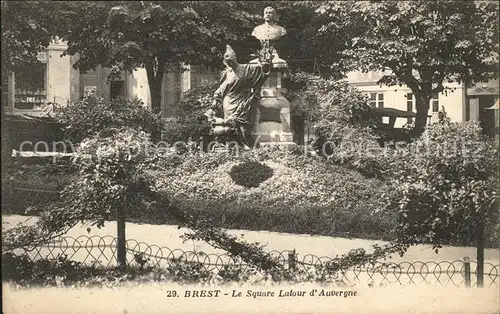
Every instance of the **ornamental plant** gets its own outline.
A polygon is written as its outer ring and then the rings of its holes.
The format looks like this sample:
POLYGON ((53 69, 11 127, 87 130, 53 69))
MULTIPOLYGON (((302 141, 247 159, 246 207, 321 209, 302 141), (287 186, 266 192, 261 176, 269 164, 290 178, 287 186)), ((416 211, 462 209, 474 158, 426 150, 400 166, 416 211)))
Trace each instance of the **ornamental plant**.
POLYGON ((256 162, 248 162, 233 166, 230 171, 230 175, 234 182, 239 185, 251 188, 252 187, 258 187, 260 183, 273 176, 273 169, 260 163, 256 162))
MULTIPOLYGON (((321 157, 310 156, 298 149, 289 151, 262 149, 234 154, 206 153, 195 152, 182 155, 172 153, 157 161, 154 167, 149 170, 156 176, 155 189, 163 193, 178 206, 186 209, 194 216, 208 219, 212 225, 236 229, 265 230, 297 233, 352 236, 378 238, 391 238, 387 230, 392 228, 392 217, 384 211, 385 204, 377 195, 385 193, 385 182, 375 178, 367 178, 355 171, 327 162, 321 157), (249 175, 235 177, 235 169, 244 169, 249 175), (245 179, 247 183, 241 184, 240 179, 245 179)), ((156 222, 160 223, 173 222, 167 219, 156 222)))
POLYGON ((20 226, 7 231, 2 239, 2 243, 6 249, 29 245, 36 245, 44 243, 62 234, 80 222, 90 222, 99 227, 103 226, 105 221, 114 218, 117 209, 127 204, 130 208, 134 207, 141 208, 145 190, 148 185, 148 178, 142 170, 143 163, 146 159, 146 153, 149 143, 149 135, 142 131, 127 128, 123 129, 107 129, 83 141, 79 147, 73 160, 73 164, 79 175, 60 192, 59 201, 37 209, 35 212, 40 216, 34 226, 20 226), (137 195, 133 198, 124 199, 129 195, 137 195))
POLYGON ((71 103, 66 106, 56 108, 56 120, 66 125, 65 130, 66 137, 74 144, 78 144, 87 138, 95 135, 102 130, 110 128, 118 128, 127 127, 139 129, 151 135, 154 139, 158 139, 161 129, 161 120, 159 115, 153 113, 138 99, 129 100, 123 99, 107 100, 102 96, 96 93, 92 94, 75 103, 71 103))
POLYGON ((213 94, 218 87, 218 84, 213 83, 205 86, 187 91, 179 102, 175 106, 175 110, 172 122, 167 123, 164 130, 163 138, 166 142, 173 143, 178 141, 187 142, 190 140, 197 141, 201 138, 208 140, 211 138, 209 134, 211 129, 210 125, 204 115, 205 112, 212 106, 213 94))
POLYGON ((206 242, 261 269, 268 270, 273 269, 279 272, 282 267, 257 244, 247 243, 236 238, 215 227, 204 219, 198 219, 190 214, 189 210, 175 206, 168 197, 157 191, 153 185, 153 179, 145 169, 151 144, 148 134, 137 129, 123 128, 121 129, 107 129, 83 141, 79 147, 74 162, 79 172, 79 177, 61 192, 60 201, 40 210, 38 219, 34 225, 20 225, 8 230, 2 238, 2 251, 11 251, 17 248, 40 246, 65 233, 80 222, 89 222, 99 228, 107 221, 112 219, 117 211, 125 206, 128 211, 132 210, 140 211, 149 206, 156 206, 165 211, 169 211, 178 218, 182 225, 193 231, 189 236, 206 242))
POLYGON ((288 74, 286 78, 287 93, 286 97, 292 101, 293 120, 297 124, 306 123, 310 125, 315 137, 311 144, 318 154, 326 158, 333 163, 357 170, 368 176, 382 176, 387 168, 379 142, 379 137, 372 131, 375 125, 369 114, 370 107, 367 103, 367 96, 348 84, 346 81, 327 79, 314 75, 302 72, 288 74))
POLYGON ((143 284, 152 284, 160 282, 171 282, 182 284, 220 285, 239 283, 253 284, 296 283, 312 282, 331 285, 344 286, 355 282, 347 282, 344 271, 351 266, 367 265, 394 249, 386 247, 375 247, 374 253, 368 254, 362 249, 354 250, 342 256, 333 259, 320 265, 297 265, 297 267, 286 269, 278 272, 274 268, 270 271, 263 271, 251 266, 243 264, 223 265, 217 270, 210 270, 210 265, 198 262, 173 259, 166 268, 149 266, 144 267, 131 264, 122 272, 110 267, 101 267, 97 265, 73 261, 64 254, 59 254, 55 259, 48 259, 44 258, 33 260, 26 254, 17 255, 10 253, 2 253, 2 283, 14 284, 17 289, 24 289, 39 286, 51 286, 79 288, 87 287, 118 287, 131 282, 143 284))
POLYGON ((389 208, 397 213, 397 228, 396 237, 403 250, 414 244, 423 243, 432 244, 437 250, 443 243, 476 241, 479 250, 484 249, 484 242, 496 243, 498 239, 498 190, 499 186, 498 175, 498 144, 482 136, 481 127, 475 122, 450 123, 444 120, 429 127, 411 147, 396 153, 392 164, 395 172, 391 183, 394 193, 388 197, 389 208))
POLYGON ((290 100, 299 97, 303 101, 295 103, 296 105, 293 109, 296 115, 301 115, 307 120, 314 123, 337 120, 345 123, 358 124, 364 125, 367 121, 367 113, 369 109, 367 102, 367 96, 355 88, 351 86, 345 81, 326 78, 303 72, 298 72, 294 73, 288 73, 285 78, 284 85, 287 89, 285 97, 290 100))

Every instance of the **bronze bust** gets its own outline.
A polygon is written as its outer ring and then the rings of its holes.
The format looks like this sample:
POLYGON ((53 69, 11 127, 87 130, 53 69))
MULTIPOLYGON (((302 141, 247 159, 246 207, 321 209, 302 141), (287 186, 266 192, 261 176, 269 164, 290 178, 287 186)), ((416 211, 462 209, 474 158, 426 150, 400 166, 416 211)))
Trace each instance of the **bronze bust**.
POLYGON ((278 40, 287 33, 285 28, 276 24, 277 22, 277 16, 275 10, 271 7, 266 7, 264 10, 264 23, 258 26, 253 29, 252 35, 261 41, 276 41, 278 40))
POLYGON ((254 28, 251 35, 258 39, 261 43, 262 47, 261 53, 261 59, 266 60, 268 59, 279 58, 276 50, 274 44, 282 38, 287 33, 285 28, 276 24, 278 19, 277 15, 275 11, 272 7, 265 7, 263 16, 264 18, 264 23, 254 28), (273 56, 269 56, 270 53, 273 56))

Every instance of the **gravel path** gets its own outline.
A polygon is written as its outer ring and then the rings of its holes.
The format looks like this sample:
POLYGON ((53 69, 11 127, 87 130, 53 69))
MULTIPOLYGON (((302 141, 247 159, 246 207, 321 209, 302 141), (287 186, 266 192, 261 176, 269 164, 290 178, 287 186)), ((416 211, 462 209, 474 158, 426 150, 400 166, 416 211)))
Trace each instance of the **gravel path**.
MULTIPOLYGON (((247 242, 257 242, 267 245, 267 250, 277 250, 281 251, 295 249, 299 255, 314 254, 318 256, 333 256, 346 253, 355 248, 364 248, 369 252, 373 244, 384 244, 384 241, 380 241, 361 239, 349 239, 337 237, 301 235, 263 231, 230 230, 229 233, 242 236, 247 242)), ((127 223, 126 228, 127 239, 132 239, 152 245, 164 246, 169 248, 213 253, 219 252, 204 242, 196 241, 183 242, 180 236, 189 230, 169 225, 155 225, 127 223)), ((449 261, 460 260, 467 256, 472 260, 476 260, 476 250, 472 247, 457 247, 445 246, 436 254, 430 246, 419 245, 410 248, 403 257, 393 256, 391 260, 395 262, 408 261, 449 261)), ((88 225, 77 225, 66 234, 73 237, 83 235, 94 236, 116 235, 116 222, 107 222, 103 228, 90 227, 90 234, 87 230, 88 225)), ((7 228, 24 221, 35 221, 36 218, 17 215, 2 215, 2 229, 7 228)), ((497 265, 500 260, 500 249, 485 249, 485 261, 497 265)))
MULTIPOLYGON (((228 288, 218 287, 204 287, 204 289, 220 289, 222 296, 218 298, 185 298, 185 290, 202 288, 198 287, 179 286, 166 283, 155 283, 146 285, 130 284, 124 287, 106 288, 89 288, 79 289, 50 287, 24 290, 19 290, 8 284, 3 284, 3 313, 52 313, 112 313, 121 314, 146 313, 329 313, 496 313, 500 307, 497 285, 480 289, 445 287, 416 284, 404 287, 393 285, 377 288, 367 288, 366 284, 355 287, 357 295, 349 297, 313 297, 309 296, 289 298, 277 297, 281 289, 288 291, 292 289, 310 292, 312 288, 336 290, 332 287, 303 286, 287 287, 272 286, 268 287, 242 286, 228 288), (275 291, 275 297, 255 299, 246 297, 231 298, 232 288, 245 294, 247 290, 262 291, 275 291), (169 291, 176 290, 180 297, 174 298, 167 297, 169 291)), ((259 231, 230 230, 232 234, 243 235, 246 240, 267 243, 268 250, 283 250, 295 248, 300 255, 309 253, 328 256, 345 253, 351 249, 363 247, 367 249, 374 243, 382 244, 385 242, 359 239, 349 239, 330 237, 298 235, 259 231)), ((146 225, 127 223, 127 238, 152 244, 187 250, 199 250, 208 253, 214 252, 213 248, 202 242, 184 242, 178 237, 188 230, 166 225, 146 225)), ((475 259, 475 249, 468 247, 445 247, 437 255, 428 246, 415 246, 403 258, 394 257, 392 261, 437 261, 462 259, 465 255, 475 259)), ((85 225, 76 226, 68 232, 68 236, 77 237, 83 235, 114 235, 116 231, 116 223, 108 222, 103 229, 92 228, 89 234, 85 225)), ((7 229, 29 218, 23 216, 11 215, 2 217, 2 229, 7 229)), ((485 252, 487 262, 498 264, 500 251, 495 249, 489 249, 485 252)))

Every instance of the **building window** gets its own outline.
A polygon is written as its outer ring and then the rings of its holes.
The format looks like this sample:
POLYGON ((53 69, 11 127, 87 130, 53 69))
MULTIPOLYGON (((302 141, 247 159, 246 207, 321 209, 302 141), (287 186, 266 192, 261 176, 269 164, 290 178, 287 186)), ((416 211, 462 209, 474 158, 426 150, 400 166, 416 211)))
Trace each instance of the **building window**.
POLYGON ((17 73, 14 75, 15 85, 14 108, 18 109, 34 109, 37 107, 41 107, 45 103, 46 97, 46 75, 47 65, 44 63, 38 63, 31 65, 30 73, 17 73))
POLYGON ((432 110, 432 112, 436 113, 434 112, 439 112, 439 96, 437 93, 436 96, 435 94, 431 100, 432 110))
POLYGON ((370 98, 369 105, 373 108, 383 108, 384 106, 384 97, 383 93, 370 93, 370 98))
MULTIPOLYGON (((407 106, 406 107, 408 112, 413 112, 414 104, 414 100, 413 93, 407 93, 406 96, 406 102, 407 106)), ((413 123, 413 118, 407 118, 407 123, 409 124, 413 123)))

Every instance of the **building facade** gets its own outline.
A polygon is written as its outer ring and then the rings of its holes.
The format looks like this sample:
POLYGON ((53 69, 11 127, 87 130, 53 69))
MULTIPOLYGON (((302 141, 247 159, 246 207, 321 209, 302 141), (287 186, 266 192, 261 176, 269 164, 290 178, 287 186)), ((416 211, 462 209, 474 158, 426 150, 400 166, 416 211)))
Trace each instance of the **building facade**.
POLYGON ((39 53, 38 56, 40 63, 32 65, 32 71, 24 77, 21 73, 10 73, 2 84, 2 104, 4 107, 4 112, 10 114, 27 114, 37 116, 42 115, 47 108, 47 104, 52 102, 64 104, 73 99, 78 99, 79 91, 78 89, 79 79, 78 71, 72 68, 72 64, 77 60, 71 56, 59 57, 67 47, 67 46, 57 41, 53 41, 47 50, 39 53))
MULTIPOLYGON (((122 73, 121 77, 106 81, 111 70, 99 66, 95 70, 84 73, 72 67, 77 60, 78 56, 61 56, 67 45, 55 39, 45 51, 39 53, 38 58, 40 63, 33 65, 33 71, 26 77, 12 73, 2 85, 2 103, 5 113, 16 115, 46 116, 51 114, 53 103, 63 106, 71 102, 77 101, 92 91, 97 91, 108 100, 120 96, 130 99, 137 97, 147 106, 151 106, 151 101, 147 76, 145 69, 137 69, 130 73, 122 73)), ((467 88, 464 84, 452 83, 445 84, 451 89, 435 96, 431 101, 428 116, 428 124, 438 120, 437 112, 443 107, 452 121, 480 121, 484 129, 490 134, 498 133, 498 115, 499 83, 497 79, 484 83, 467 88)), ((176 104, 187 90, 216 82, 220 79, 220 72, 207 69, 179 64, 170 66, 164 75, 162 91, 162 116, 167 122, 174 114, 176 104)), ((415 98, 408 87, 378 85, 377 81, 386 73, 382 72, 372 72, 364 73, 357 71, 348 74, 347 79, 349 83, 367 94, 373 107, 383 107, 416 112, 415 98)), ((401 127, 413 118, 401 118, 396 121, 395 127, 401 127)))
MULTIPOLYGON (((108 81, 107 78, 110 73, 110 69, 99 66, 94 70, 83 72, 73 68, 73 64, 77 61, 78 56, 60 56, 67 47, 66 43, 55 40, 44 51, 39 53, 38 58, 40 63, 33 65, 33 70, 28 77, 23 77, 19 74, 12 73, 8 76, 8 80, 2 83, 2 103, 5 113, 15 115, 46 116, 50 114, 54 104, 63 106, 79 100, 92 91, 97 91, 107 100, 122 96, 128 99, 138 98, 147 106, 151 106, 151 101, 147 76, 145 69, 138 68, 131 73, 122 73, 120 77, 108 81)), ((179 65, 169 67, 164 76, 162 91, 162 117, 167 119, 174 114, 174 106, 181 98, 183 93, 190 89, 205 85, 218 80, 221 74, 201 67, 179 65)))
MULTIPOLYGON (((499 80, 492 80, 486 83, 480 83, 470 87, 457 83, 447 83, 444 85, 450 89, 434 96, 430 103, 428 115, 428 124, 432 123, 438 120, 437 114, 443 107, 450 118, 454 122, 465 121, 479 121, 487 134, 494 133, 496 127, 498 131, 498 114, 499 80)), ((411 90, 406 86, 390 86, 380 85, 376 83, 387 73, 381 71, 364 73, 360 71, 356 71, 348 74, 347 81, 352 85, 368 95, 371 107, 400 109, 399 110, 416 112, 416 105, 415 98, 411 90)), ((395 127, 401 127, 406 123, 410 122, 411 118, 397 119, 395 127)))

